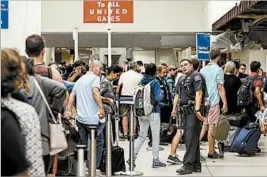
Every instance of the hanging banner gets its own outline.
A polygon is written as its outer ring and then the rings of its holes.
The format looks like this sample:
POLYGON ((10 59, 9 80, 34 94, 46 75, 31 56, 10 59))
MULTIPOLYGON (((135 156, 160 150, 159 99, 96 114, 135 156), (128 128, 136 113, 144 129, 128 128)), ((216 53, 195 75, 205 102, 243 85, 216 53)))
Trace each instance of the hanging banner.
POLYGON ((196 36, 196 44, 197 56, 198 60, 207 61, 211 60, 210 59, 209 52, 210 52, 211 44, 211 36, 209 34, 197 33, 196 36))
POLYGON ((8 18, 9 14, 9 4, 8 0, 1 0, 1 29, 8 29, 9 23, 8 24, 9 20, 9 16, 8 18))
MULTIPOLYGON (((84 15, 83 19, 84 23, 107 23, 108 21, 108 2, 110 2, 106 0, 98 1, 87 1, 85 0, 83 4, 84 15)), ((134 14, 133 2, 132 0, 129 0, 125 1, 111 1, 111 22, 114 23, 132 23, 134 22, 133 18, 134 18, 133 14, 134 14)))

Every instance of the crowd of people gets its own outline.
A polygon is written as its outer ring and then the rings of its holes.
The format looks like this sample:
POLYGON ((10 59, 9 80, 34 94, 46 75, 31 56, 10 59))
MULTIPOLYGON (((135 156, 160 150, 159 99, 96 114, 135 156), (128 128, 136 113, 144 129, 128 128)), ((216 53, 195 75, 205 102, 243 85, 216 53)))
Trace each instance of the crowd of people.
MULTIPOLYGON (((145 64, 141 61, 124 61, 121 66, 115 64, 107 67, 97 60, 92 61, 89 66, 79 59, 71 65, 64 63, 50 63, 47 67, 44 63, 45 41, 40 35, 30 35, 25 42, 27 56, 22 56, 14 49, 2 49, 1 54, 1 102, 2 138, 1 157, 2 163, 1 167, 3 176, 44 176, 57 173, 57 166, 60 153, 51 155, 51 140, 55 135, 51 134, 50 125, 54 117, 70 120, 75 120, 72 126, 77 127, 79 136, 79 144, 87 145, 91 125, 97 125, 97 155, 96 166, 99 170, 101 164, 102 154, 105 142, 103 130, 105 123, 106 108, 104 102, 113 103, 120 97, 134 97, 136 86, 151 84, 151 94, 154 101, 152 113, 144 117, 135 117, 134 124, 135 141, 134 146, 134 162, 140 149, 149 135, 149 141, 148 146, 152 147, 152 168, 167 166, 159 157, 161 133, 161 124, 170 122, 174 116, 179 123, 177 132, 172 138, 170 155, 166 157, 168 162, 184 165, 176 171, 180 174, 190 174, 194 172, 201 172, 201 162, 205 161, 206 157, 200 154, 200 142, 208 131, 208 151, 207 158, 223 158, 225 149, 224 142, 218 142, 219 153, 215 149, 215 140, 213 136, 213 129, 221 114, 233 114, 245 111, 248 116, 247 122, 256 122, 255 114, 258 110, 265 111, 265 105, 263 96, 267 89, 263 76, 260 62, 254 60, 250 64, 250 75, 246 74, 246 64, 230 61, 222 66, 218 65, 221 55, 221 51, 217 49, 210 50, 211 61, 205 66, 201 66, 197 59, 184 59, 180 61, 180 69, 163 63, 157 66, 153 63, 145 64), (253 106, 244 108, 237 105, 237 94, 243 80, 248 78, 253 78, 253 106), (177 154, 177 147, 183 136, 186 147, 186 152, 182 160, 177 154), (46 102, 50 105, 48 109, 46 102)), ((120 140, 129 140, 129 114, 132 108, 127 104, 119 104, 119 111, 121 125, 120 132, 120 140)), ((254 152, 260 152, 258 146, 254 152)), ((130 160, 125 161, 130 165, 130 160)))

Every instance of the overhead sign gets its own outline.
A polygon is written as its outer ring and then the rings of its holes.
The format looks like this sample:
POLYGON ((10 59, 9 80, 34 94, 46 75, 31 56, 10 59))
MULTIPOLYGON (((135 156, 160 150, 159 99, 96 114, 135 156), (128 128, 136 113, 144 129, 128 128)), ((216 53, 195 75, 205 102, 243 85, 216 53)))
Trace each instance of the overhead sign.
POLYGON ((9 17, 8 18, 9 14, 9 4, 8 0, 1 0, 1 29, 8 29, 8 25, 9 17))
POLYGON ((211 60, 210 59, 209 52, 210 52, 211 44, 211 36, 209 34, 197 33, 196 36, 196 44, 197 56, 198 60, 207 61, 211 60))
MULTIPOLYGON (((107 23, 108 21, 108 5, 109 1, 105 0, 95 1, 89 1, 85 0, 83 5, 84 15, 84 23, 107 23)), ((134 15, 133 9, 134 11, 133 4, 133 0, 128 0, 126 1, 111 1, 111 22, 114 23, 133 23, 133 13, 134 15)))

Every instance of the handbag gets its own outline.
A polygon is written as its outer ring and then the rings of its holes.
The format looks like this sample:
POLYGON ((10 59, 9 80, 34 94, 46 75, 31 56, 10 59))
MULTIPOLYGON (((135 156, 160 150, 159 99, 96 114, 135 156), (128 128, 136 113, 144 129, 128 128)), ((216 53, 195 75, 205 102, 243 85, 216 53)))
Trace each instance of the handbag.
POLYGON ((40 86, 36 79, 34 77, 34 80, 35 84, 41 95, 42 99, 43 99, 51 117, 52 118, 52 122, 49 122, 50 136, 50 155, 54 155, 66 149, 67 149, 68 146, 65 134, 65 130, 62 125, 61 120, 61 115, 59 112, 58 117, 58 121, 53 114, 51 109, 48 103, 40 86))

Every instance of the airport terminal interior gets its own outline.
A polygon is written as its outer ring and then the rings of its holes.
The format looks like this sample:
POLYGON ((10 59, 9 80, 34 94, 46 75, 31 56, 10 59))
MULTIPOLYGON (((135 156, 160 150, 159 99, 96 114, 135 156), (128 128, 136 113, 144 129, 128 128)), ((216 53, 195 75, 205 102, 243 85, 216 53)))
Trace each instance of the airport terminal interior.
POLYGON ((267 13, 267 1, 246 0, 215 1, 211 0, 114 0, 22 1, 1 0, 1 141, 1 176, 168 176, 184 175, 191 176, 267 176, 267 13))

